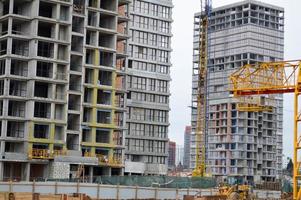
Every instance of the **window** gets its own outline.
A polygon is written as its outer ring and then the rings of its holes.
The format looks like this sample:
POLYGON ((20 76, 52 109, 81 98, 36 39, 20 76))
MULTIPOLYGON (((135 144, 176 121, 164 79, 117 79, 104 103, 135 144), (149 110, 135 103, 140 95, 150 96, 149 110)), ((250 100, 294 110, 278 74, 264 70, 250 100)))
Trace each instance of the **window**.
POLYGON ((160 47, 169 48, 169 37, 165 36, 159 36, 159 43, 160 47))
POLYGON ((97 111, 97 123, 100 123, 107 124, 111 123, 111 112, 109 111, 97 111))
POLYGON ((167 81, 159 80, 158 81, 158 88, 159 92, 167 92, 167 81))
POLYGON ((164 33, 169 33, 169 22, 161 21, 160 21, 159 26, 159 31, 160 31, 164 33))
POLYGON ((149 28, 150 30, 157 31, 158 27, 158 20, 154 19, 149 19, 149 28))
POLYGON ((139 31, 137 32, 138 36, 138 42, 143 44, 147 44, 148 40, 148 34, 145 32, 139 31))
POLYGON ((154 16, 158 16, 158 5, 155 4, 151 4, 150 7, 150 14, 154 16))
POLYGON ((148 27, 148 18, 140 16, 136 16, 137 18, 136 25, 140 28, 142 28, 147 29, 148 27))
POLYGON ((156 61, 156 49, 149 49, 149 59, 155 61, 156 61))
POLYGON ((135 89, 141 89, 146 90, 146 78, 140 77, 132 77, 132 87, 135 89))
POLYGON ((156 46, 157 44, 157 35, 152 33, 149 33, 150 45, 156 46))
POLYGON ((155 84, 156 80, 154 79, 149 79, 149 90, 154 91, 155 91, 155 84))
POLYGON ((135 57, 143 59, 147 59, 147 48, 139 46, 136 48, 135 57))
POLYGON ((169 56, 167 51, 158 50, 158 57, 160 62, 168 63, 169 61, 169 56))

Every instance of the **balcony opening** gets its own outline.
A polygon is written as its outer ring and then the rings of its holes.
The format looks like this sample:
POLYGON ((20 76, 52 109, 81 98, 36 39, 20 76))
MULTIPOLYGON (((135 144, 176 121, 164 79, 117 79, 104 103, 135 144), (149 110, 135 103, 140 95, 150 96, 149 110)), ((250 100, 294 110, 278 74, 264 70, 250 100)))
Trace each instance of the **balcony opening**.
POLYGON ((69 96, 68 107, 69 110, 80 111, 80 107, 81 103, 80 104, 81 98, 81 96, 79 95, 70 94, 69 96))
POLYGON ((48 83, 44 82, 37 82, 36 80, 34 88, 34 96, 36 97, 47 98, 51 98, 52 95, 51 94, 52 88, 48 83))
POLYGON ((92 26, 96 27, 97 23, 97 13, 96 12, 88 11, 88 26, 92 26))
POLYGON ((12 34, 21 35, 29 35, 30 33, 30 22, 24 20, 18 19, 13 19, 12 24, 12 34))
POLYGON ((112 123, 111 122, 111 111, 98 110, 97 113, 97 123, 108 124, 112 123))
POLYGON ((64 120, 65 118, 65 106, 62 104, 55 104, 55 119, 58 120, 64 120))
POLYGON ((98 83, 100 85, 112 86, 112 72, 108 71, 104 71, 100 70, 99 72, 98 83))
POLYGON ((64 140, 64 126, 55 125, 55 132, 54 139, 57 140, 64 140))
POLYGON ((73 34, 72 38, 71 47, 71 51, 77 52, 79 53, 83 53, 83 37, 75 36, 73 34))
POLYGON ((95 154, 99 157, 100 157, 102 162, 108 162, 109 155, 109 151, 108 149, 104 149, 96 148, 95 150, 95 154))
POLYGON ((2 3, 2 7, 1 12, 2 10, 1 16, 3 16, 7 14, 9 14, 9 8, 10 0, 5 0, 1 2, 0 3, 1 3, 0 6, 2 3))
POLYGON ((23 56, 28 56, 29 54, 29 43, 28 41, 20 40, 13 39, 12 44, 12 54, 23 56))
POLYGON ((66 91, 65 87, 66 89, 65 85, 61 85, 57 84, 56 87, 55 99, 60 100, 65 100, 66 96, 66 91))
POLYGON ((97 0, 89 0, 88 5, 90 7, 98 8, 97 7, 97 0))
POLYGON ((60 45, 59 43, 58 47, 57 58, 61 60, 67 61, 68 60, 67 57, 68 56, 67 51, 67 46, 65 45, 60 45))
POLYGON ((110 34, 99 33, 99 44, 98 46, 114 49, 116 45, 116 40, 114 35, 110 34))
POLYGON ((102 90, 98 90, 97 93, 97 104, 107 105, 111 105, 111 95, 112 97, 111 91, 102 90))
POLYGON ((37 61, 37 63, 36 76, 39 77, 52 78, 53 70, 53 63, 44 62, 40 61, 37 61))
POLYGON ((8 34, 8 20, 2 20, 4 21, 0 22, 0 31, 1 29, 0 36, 2 36, 8 34))
POLYGON ((10 80, 10 82, 9 95, 13 96, 17 96, 26 97, 27 89, 27 83, 24 81, 10 80))
POLYGON ((22 76, 26 77, 28 74, 28 63, 29 62, 20 60, 12 59, 11 62, 11 68, 10 73, 11 75, 22 76))
POLYGON ((121 108, 123 108, 125 105, 124 98, 124 94, 116 94, 115 97, 115 106, 121 108))
POLYGON ((114 57, 113 53, 110 52, 100 51, 99 55, 99 59, 100 65, 104 66, 113 67, 114 63, 114 57))
POLYGON ((94 83, 94 79, 93 81, 94 76, 93 73, 94 73, 94 69, 92 69, 86 68, 85 71, 85 83, 92 84, 94 83))
POLYGON ((47 139, 49 138, 49 125, 35 124, 34 125, 34 138, 47 139))
POLYGON ((41 21, 39 21, 38 24, 38 36, 43 37, 51 38, 55 38, 55 24, 50 23, 41 21))
MULTIPOLYGON (((87 49, 86 52, 86 64, 92 64, 93 65, 94 64, 95 56, 95 50, 89 49, 87 49)), ((3 54, 6 54, 6 50, 5 48, 5 53, 3 54)))
POLYGON ((122 146, 123 144, 123 136, 122 131, 114 131, 113 136, 113 141, 115 145, 119 145, 122 146))
POLYGON ((68 114, 68 119, 67 126, 68 124, 67 128, 68 130, 79 131, 80 129, 80 115, 78 114, 68 114))
POLYGON ((4 40, 0 41, 0 55, 4 55, 7 54, 7 40, 4 40))
POLYGON ((66 77, 66 68, 68 68, 64 65, 57 64, 56 79, 59 80, 64 80, 68 79, 66 77))
MULTIPOLYGON (((116 59, 116 69, 117 69, 121 71, 125 71, 126 63, 126 59, 124 58, 118 58, 120 59, 116 59)), ((129 69, 130 67, 130 61, 129 63, 129 69)))
MULTIPOLYGON (((74 32, 83 34, 84 32, 84 18, 81 17, 73 16, 72 23, 72 31, 74 32)), ((75 2, 73 5, 74 7, 75 2)))
POLYGON ((92 134, 91 129, 83 129, 82 132, 82 141, 85 142, 91 142, 92 140, 92 134))
POLYGON ((123 126, 123 114, 125 113, 121 112, 115 112, 114 119, 114 123, 116 126, 121 127, 123 126))
POLYGON ((74 74, 70 75, 70 81, 68 81, 72 84, 69 85, 69 90, 76 91, 80 92, 81 90, 81 81, 82 77, 78 75, 72 75, 74 74))
POLYGON ((81 56, 75 55, 71 55, 71 57, 70 70, 75 71, 81 72, 82 70, 82 61, 83 57, 81 56))
POLYGON ((24 129, 25 125, 24 124, 26 123, 22 122, 12 121, 8 121, 7 124, 7 137, 11 137, 24 138, 24 129))
POLYGON ((24 150, 23 143, 9 142, 5 142, 5 152, 20 153, 24 153, 24 150))
POLYGON ((110 130, 104 130, 100 129, 99 131, 97 128, 96 133, 96 143, 110 143, 110 130))
POLYGON ((63 41, 67 41, 69 40, 68 27, 64 25, 60 25, 59 28, 59 32, 58 39, 63 41))
POLYGON ((61 5, 60 8, 60 20, 65 21, 69 21, 69 10, 70 10, 68 6, 65 6, 61 5))
POLYGON ((42 57, 53 58, 54 56, 54 44, 52 43, 39 41, 38 44, 38 51, 37 55, 42 57))
MULTIPOLYGON (((4 80, 0 80, 0 95, 3 95, 4 93, 4 80)), ((3 111, 1 110, 0 110, 1 112, 3 111)))
POLYGON ((116 86, 115 84, 116 89, 121 90, 125 90, 125 76, 123 75, 117 75, 116 79, 115 83, 116 81, 116 86))
POLYGON ((8 116, 21 117, 25 117, 25 109, 26 105, 25 102, 15 101, 9 100, 8 109, 8 116))
POLYGON ((31 14, 31 4, 32 6, 31 2, 22 0, 14 0, 13 6, 14 4, 13 12, 14 14, 26 16, 30 16, 31 14))
POLYGON ((100 13, 99 22, 99 27, 102 28, 114 30, 116 30, 116 17, 114 16, 102 13, 100 13))
POLYGON ((35 102, 34 107, 34 117, 41 118, 47 118, 49 119, 51 115, 51 104, 49 103, 39 102, 35 102))
POLYGON ((44 17, 51 18, 55 19, 56 17, 56 5, 51 3, 43 2, 45 1, 40 1, 39 10, 39 16, 44 17))
POLYGON ((100 8, 107 10, 114 11, 116 11, 117 5, 117 4, 116 0, 101 0, 100 3, 100 8))
POLYGON ((74 13, 83 15, 85 14, 84 10, 85 12, 85 0, 73 0, 73 12, 76 12, 74 13))
POLYGON ((87 103, 92 103, 93 89, 91 88, 85 88, 84 93, 84 102, 87 103))
POLYGON ((86 35, 86 43, 87 45, 96 46, 96 32, 94 31, 87 30, 86 35))
POLYGON ((73 150, 78 151, 79 149, 79 135, 71 134, 67 134, 67 149, 69 150, 73 150))
POLYGON ((92 109, 87 107, 84 107, 83 120, 83 122, 91 122, 92 116, 92 109))

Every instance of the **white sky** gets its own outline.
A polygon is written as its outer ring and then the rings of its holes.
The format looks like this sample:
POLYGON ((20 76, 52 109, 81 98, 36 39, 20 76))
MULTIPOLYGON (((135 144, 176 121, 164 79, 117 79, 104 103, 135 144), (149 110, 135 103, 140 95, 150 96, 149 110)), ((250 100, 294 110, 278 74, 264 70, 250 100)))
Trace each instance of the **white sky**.
MULTIPOLYGON (((189 107, 191 99, 192 60, 193 19, 194 13, 200 11, 200 0, 173 0, 174 7, 173 12, 173 17, 172 34, 173 32, 172 45, 173 50, 172 57, 172 61, 173 65, 171 69, 172 82, 171 83, 171 92, 172 94, 170 102, 171 109, 170 116, 170 120, 169 137, 178 144, 182 146, 184 139, 184 129, 186 125, 190 125, 190 116, 191 112, 189 107)), ((286 8, 285 9, 285 60, 297 59, 301 59, 301 22, 301 14, 300 10, 301 4, 301 0, 262 0, 263 2, 272 4, 286 8)), ((291 156, 293 152, 293 99, 291 94, 285 95, 284 106, 283 138, 284 142, 284 155, 291 156)), ((217 7, 236 2, 240 2, 237 0, 213 0, 213 7, 217 7)))

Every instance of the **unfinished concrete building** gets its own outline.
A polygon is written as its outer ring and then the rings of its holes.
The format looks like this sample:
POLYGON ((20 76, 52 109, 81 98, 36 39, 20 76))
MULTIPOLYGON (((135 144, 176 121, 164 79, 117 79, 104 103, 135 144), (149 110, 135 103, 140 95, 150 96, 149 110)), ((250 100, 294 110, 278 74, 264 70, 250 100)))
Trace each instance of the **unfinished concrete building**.
MULTIPOLYGON (((275 95, 273 101, 268 102, 268 105, 272 106, 272 111, 250 112, 243 112, 238 110, 238 100, 234 99, 229 96, 229 75, 242 66, 246 64, 252 64, 257 62, 283 60, 284 38, 284 12, 283 8, 253 0, 247 0, 241 2, 213 9, 209 26, 209 43, 208 84, 207 88, 208 92, 208 110, 207 143, 206 147, 207 163, 207 171, 217 178, 223 179, 228 177, 230 183, 236 180, 253 182, 260 181, 273 181, 281 176, 282 166, 282 135, 283 101, 281 95, 275 95)), ((194 133, 196 125, 198 81, 200 18, 200 13, 196 13, 194 21, 193 67, 192 110, 192 128, 194 133)), ((190 166, 193 169, 195 165, 195 135, 192 135, 190 166)), ((263 99, 270 99, 266 95, 263 99)))
POLYGON ((161 175, 167 173, 168 151, 168 131, 169 121, 168 117, 169 109, 169 99, 170 93, 169 89, 170 75, 170 68, 171 64, 170 59, 171 46, 172 0, 134 0, 130 7, 130 15, 131 19, 130 28, 129 56, 128 73, 127 124, 125 173, 130 174, 150 174, 161 175))
POLYGON ((128 14, 130 0, 2 0, 0 4, 0 110, 1 117, 0 170, 0 180, 31 180, 37 178, 74 178, 78 176, 86 176, 91 182, 93 177, 101 175, 118 175, 123 174, 123 167, 124 145, 126 84, 125 79, 127 64, 128 14))

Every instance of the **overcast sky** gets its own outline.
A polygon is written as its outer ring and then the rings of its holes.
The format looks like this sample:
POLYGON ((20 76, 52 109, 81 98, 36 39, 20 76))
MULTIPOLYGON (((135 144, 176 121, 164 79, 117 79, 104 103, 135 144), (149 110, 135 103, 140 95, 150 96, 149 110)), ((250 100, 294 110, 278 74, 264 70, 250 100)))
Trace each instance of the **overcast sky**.
MULTIPOLYGON (((194 13, 200 11, 200 0, 173 0, 174 7, 173 12, 173 17, 172 34, 173 32, 172 45, 173 50, 172 57, 172 62, 171 75, 172 79, 171 86, 171 92, 172 94, 170 102, 171 109, 170 116, 170 120, 169 137, 178 144, 182 145, 184 138, 184 129, 186 125, 190 125, 190 105, 191 97, 192 51, 193 21, 193 17, 194 13)), ((285 54, 284 56, 286 60, 297 59, 301 59, 301 38, 300 34, 301 30, 301 13, 299 9, 301 6, 301 0, 263 0, 263 2, 273 4, 279 6, 284 7, 285 11, 285 54)), ((288 156, 292 156, 293 150, 293 100, 292 95, 285 95, 284 106, 284 129, 283 134, 284 146, 284 154, 288 156)), ((238 0, 213 0, 213 7, 219 7, 230 3, 239 2, 238 0)))

